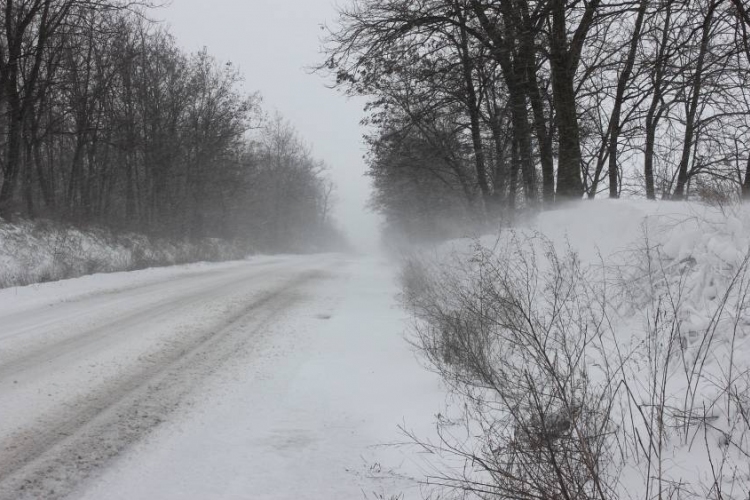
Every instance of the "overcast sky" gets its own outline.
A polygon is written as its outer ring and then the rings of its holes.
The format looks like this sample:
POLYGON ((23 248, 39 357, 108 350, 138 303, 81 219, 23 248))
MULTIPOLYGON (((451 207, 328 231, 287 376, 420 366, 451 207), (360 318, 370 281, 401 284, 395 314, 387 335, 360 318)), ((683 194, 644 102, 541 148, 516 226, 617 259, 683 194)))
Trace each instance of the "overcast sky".
POLYGON ((303 138, 312 146, 315 157, 324 160, 330 167, 331 175, 337 186, 338 205, 337 218, 358 247, 368 247, 377 243, 377 218, 364 207, 369 194, 368 180, 364 176, 362 129, 359 124, 362 114, 363 100, 346 98, 336 91, 326 88, 326 81, 318 74, 309 74, 307 68, 321 61, 320 48, 321 24, 334 22, 337 14, 332 0, 172 0, 170 5, 157 11, 155 17, 166 22, 181 45, 190 52, 206 47, 210 54, 223 61, 232 61, 245 76, 245 88, 248 92, 259 91, 263 98, 265 111, 277 110, 295 126, 303 138))

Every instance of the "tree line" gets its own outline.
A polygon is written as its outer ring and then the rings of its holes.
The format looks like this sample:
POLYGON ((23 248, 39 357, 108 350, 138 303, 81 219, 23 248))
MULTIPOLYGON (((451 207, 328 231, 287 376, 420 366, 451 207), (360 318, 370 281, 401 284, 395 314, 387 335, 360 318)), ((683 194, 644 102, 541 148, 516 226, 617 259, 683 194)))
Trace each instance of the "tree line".
POLYGON ((482 218, 522 207, 549 205, 558 201, 637 193, 650 198, 684 199, 690 195, 717 197, 750 192, 750 9, 743 0, 628 0, 617 2, 595 0, 356 0, 341 10, 337 26, 328 29, 324 70, 334 74, 336 85, 351 94, 368 96, 369 168, 376 190, 372 203, 405 232, 434 228, 448 212, 455 218, 482 218))
POLYGON ((325 164, 316 160, 291 125, 280 118, 268 118, 261 108, 259 95, 242 92, 243 77, 231 63, 221 63, 205 51, 185 53, 165 27, 148 19, 149 4, 116 0, 5 0, 0 10, 0 218, 45 217, 77 223, 91 223, 173 237, 247 239, 259 248, 290 249, 341 241, 330 218, 333 186, 325 174, 325 164))

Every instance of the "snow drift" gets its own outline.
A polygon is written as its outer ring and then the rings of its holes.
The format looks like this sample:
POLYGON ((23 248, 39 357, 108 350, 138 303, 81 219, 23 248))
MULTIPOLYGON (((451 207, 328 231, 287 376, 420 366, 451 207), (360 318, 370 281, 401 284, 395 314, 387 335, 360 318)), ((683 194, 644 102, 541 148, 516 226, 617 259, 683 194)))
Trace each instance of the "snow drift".
POLYGON ((674 498, 746 499, 750 488, 750 286, 750 208, 719 209, 695 204, 628 201, 600 201, 576 204, 540 214, 528 227, 501 230, 499 235, 452 242, 426 257, 424 253, 408 262, 404 272, 405 302, 417 319, 413 340, 456 394, 458 403, 437 424, 439 440, 421 442, 434 453, 430 483, 483 495, 519 498, 674 498))
POLYGON ((251 252, 240 245, 217 239, 205 239, 195 242, 181 242, 150 238, 136 233, 115 234, 109 230, 92 228, 82 229, 45 221, 24 221, 16 223, 4 223, 0 220, 0 288, 52 281, 97 273, 133 270, 151 267, 180 264, 202 261, 220 261, 241 259, 251 252))

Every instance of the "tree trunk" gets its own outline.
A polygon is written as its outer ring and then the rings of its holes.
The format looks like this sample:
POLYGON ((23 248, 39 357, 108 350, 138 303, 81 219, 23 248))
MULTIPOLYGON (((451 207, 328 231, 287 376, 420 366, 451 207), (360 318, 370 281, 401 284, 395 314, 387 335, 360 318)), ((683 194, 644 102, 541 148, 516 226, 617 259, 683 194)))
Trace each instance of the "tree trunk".
MULTIPOLYGON (((0 191, 0 216, 9 216, 12 212, 15 199, 15 193, 20 169, 22 136, 24 117, 20 91, 19 60, 21 56, 21 39, 12 39, 10 31, 6 27, 8 40, 8 59, 3 76, 5 84, 4 91, 8 109, 6 157, 2 187, 0 191)), ((12 12, 6 12, 6 16, 12 15, 12 12)), ((13 11, 9 3, 7 9, 13 11)), ((6 19, 6 23, 10 25, 10 21, 6 19)))
POLYGON ((583 193, 583 188, 581 178, 581 171, 582 157, 580 145, 580 137, 575 100, 575 94, 573 78, 571 73, 564 62, 558 62, 553 65, 553 77, 554 99, 557 115, 557 125, 559 140, 559 150, 557 188, 557 198, 565 200, 580 199, 583 193))
POLYGON ((532 155, 531 132, 528 120, 528 110, 526 104, 526 98, 518 85, 509 95, 512 105, 512 113, 513 133, 518 146, 519 166, 521 170, 526 201, 531 205, 536 205, 537 201, 536 174, 532 155))
POLYGON ((661 38, 658 52, 656 57, 653 81, 653 90, 651 102, 645 119, 646 139, 644 155, 644 174, 647 199, 655 200, 654 162, 656 131, 663 111, 661 102, 663 94, 664 77, 666 65, 667 46, 671 28, 672 0, 667 0, 664 25, 662 29, 661 38))
POLYGON ((601 144, 598 149, 596 157, 597 159, 594 174, 591 182, 591 186, 588 186, 588 175, 583 176, 584 187, 584 191, 587 195, 589 199, 594 199, 598 191, 599 183, 602 179, 601 175, 605 164, 609 157, 609 138, 611 134, 611 129, 613 124, 610 116, 607 130, 602 137, 601 144))
POLYGON ((521 27, 519 60, 525 72, 528 94, 533 114, 534 126, 538 144, 542 175, 542 189, 543 201, 546 205, 553 203, 555 194, 554 167, 554 162, 550 128, 547 127, 547 119, 537 77, 535 43, 527 2, 523 0, 518 2, 520 13, 519 23, 521 27))
POLYGON ((550 204, 554 202, 555 194, 554 163, 551 133, 547 127, 547 117, 545 116, 544 107, 536 76, 529 74, 529 94, 534 120, 534 126, 539 147, 539 151, 542 175, 542 187, 543 203, 550 204))
MULTIPOLYGON (((590 27, 592 12, 587 11, 576 34, 582 31, 584 36, 579 36, 576 44, 568 42, 566 23, 566 0, 552 0, 552 35, 550 41, 550 62, 552 77, 554 103, 557 114, 557 125, 559 140, 557 195, 558 199, 580 199, 583 193, 581 174, 582 157, 580 143, 580 134, 577 115, 576 96, 574 79, 579 56, 586 30, 590 27)), ((590 4, 596 6, 596 1, 590 4)))
POLYGON ((644 18, 648 4, 648 0, 641 0, 632 36, 628 54, 624 67, 618 78, 618 82, 611 122, 609 142, 609 164, 608 168, 609 182, 609 198, 619 198, 618 179, 619 169, 617 164, 618 156, 618 144, 620 133, 622 128, 621 119, 621 113, 625 91, 634 65, 644 18))
POLYGON ((126 169, 126 190, 125 211, 126 219, 131 225, 136 219, 135 186, 135 177, 134 170, 135 168, 134 161, 132 161, 130 153, 126 151, 125 155, 126 169))
POLYGON ((654 158, 655 140, 657 120, 647 117, 646 124, 646 138, 644 158, 644 173, 646 188, 646 193, 647 199, 654 200, 655 198, 655 188, 653 162, 654 158))
POLYGON ((689 167, 695 131, 695 121, 702 88, 705 59, 710 39, 710 33, 714 11, 718 5, 722 0, 711 2, 703 22, 701 34, 701 40, 691 92, 691 98, 688 107, 685 125, 685 130, 682 153, 678 171, 677 184, 671 199, 679 200, 685 198, 685 189, 689 176, 689 167))
POLYGON ((528 113, 526 99, 525 69, 522 64, 516 64, 510 57, 516 40, 512 37, 505 37, 498 31, 497 26, 489 20, 481 4, 476 0, 472 0, 471 5, 481 24, 494 44, 493 56, 501 68, 508 92, 508 98, 511 108, 514 139, 517 143, 517 152, 512 169, 512 175, 516 175, 516 161, 520 161, 520 166, 524 180, 527 203, 535 206, 537 202, 536 176, 532 153, 532 144, 531 131, 528 121, 528 113))
POLYGON ((79 131, 77 135, 75 148, 70 168, 70 172, 68 182, 66 200, 66 208, 71 211, 77 211, 80 207, 82 184, 82 166, 85 142, 84 133, 79 131))
POLYGON ((512 212, 516 207, 516 200, 517 182, 519 166, 519 150, 518 143, 514 133, 514 137, 512 141, 511 154, 510 176, 509 183, 508 203, 508 207, 512 212))
POLYGON ((506 143, 502 139, 502 122, 499 109, 496 106, 492 119, 491 128, 493 137, 495 156, 493 182, 493 204, 498 207, 503 207, 506 201, 506 192, 508 181, 508 175, 504 148, 506 143))
POLYGON ((36 140, 33 148, 34 162, 37 173, 37 177, 45 207, 48 209, 55 209, 55 204, 54 187, 49 175, 45 171, 42 159, 41 146, 41 141, 36 140))
POLYGON ((10 83, 14 88, 9 94, 8 102, 9 110, 8 137, 6 160, 3 182, 0 192, 0 216, 9 216, 11 214, 15 200, 15 193, 20 170, 23 120, 23 116, 20 103, 15 89, 15 81, 10 83))
POLYGON ((468 39, 465 27, 465 20, 462 16, 458 16, 461 22, 460 35, 460 47, 462 60, 461 62, 466 94, 466 103, 470 121, 470 127, 476 167, 478 184, 486 205, 490 201, 491 189, 486 164, 486 160, 481 136, 480 113, 479 105, 476 90, 474 85, 473 70, 474 72, 473 61, 469 52, 468 39))
POLYGON ((33 150, 31 137, 27 137, 24 152, 24 181, 23 188, 24 202, 27 216, 31 218, 35 218, 36 214, 33 192, 34 194, 33 183, 34 181, 33 176, 34 172, 31 167, 32 163, 33 150))

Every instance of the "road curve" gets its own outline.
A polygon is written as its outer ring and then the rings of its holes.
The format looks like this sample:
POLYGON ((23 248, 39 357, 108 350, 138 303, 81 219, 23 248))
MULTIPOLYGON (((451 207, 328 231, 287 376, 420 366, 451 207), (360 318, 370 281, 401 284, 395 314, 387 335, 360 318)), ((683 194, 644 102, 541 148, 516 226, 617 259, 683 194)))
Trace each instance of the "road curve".
POLYGON ((344 260, 340 256, 328 255, 237 263, 199 270, 81 295, 65 301, 37 304, 20 312, 0 310, 0 499, 64 498, 133 444, 144 438, 178 409, 183 409, 191 394, 201 390, 201 381, 218 370, 232 357, 247 355, 272 324, 310 297, 313 290, 341 277, 344 260))

